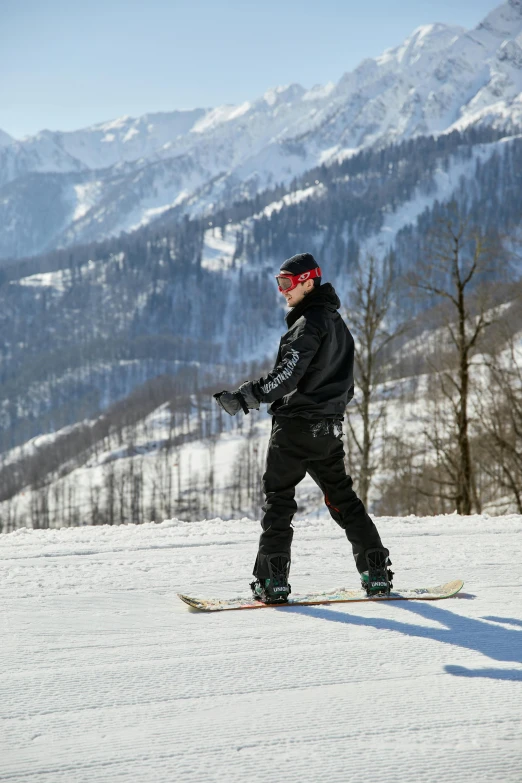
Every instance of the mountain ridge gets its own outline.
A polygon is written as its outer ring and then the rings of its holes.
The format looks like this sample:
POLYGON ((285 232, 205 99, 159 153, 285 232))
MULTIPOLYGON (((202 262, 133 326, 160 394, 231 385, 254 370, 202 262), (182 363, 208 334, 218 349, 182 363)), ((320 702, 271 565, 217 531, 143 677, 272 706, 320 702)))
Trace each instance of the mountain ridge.
POLYGON ((176 204, 190 216, 201 215, 280 183, 285 184, 321 163, 327 164, 367 147, 380 146, 423 135, 435 135, 480 124, 512 128, 522 126, 522 0, 508 0, 485 17, 473 30, 437 23, 420 26, 398 46, 388 49, 376 58, 366 58, 352 71, 344 74, 336 84, 316 85, 308 91, 298 83, 269 89, 256 100, 204 109, 200 108, 119 118, 68 133, 43 131, 33 137, 0 146, 0 223, 6 227, 0 234, 0 257, 19 257, 62 246, 93 241, 141 226, 176 204), (51 174, 55 177, 57 213, 42 225, 42 197, 33 198, 26 177, 42 177, 40 192, 51 174))

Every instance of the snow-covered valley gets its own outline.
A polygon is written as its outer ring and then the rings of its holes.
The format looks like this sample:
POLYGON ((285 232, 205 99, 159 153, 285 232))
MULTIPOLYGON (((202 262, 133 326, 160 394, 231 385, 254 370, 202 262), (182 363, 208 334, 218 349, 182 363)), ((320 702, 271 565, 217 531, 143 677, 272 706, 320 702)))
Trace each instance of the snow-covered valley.
MULTIPOLYGON (((175 597, 178 591, 230 597, 246 591, 257 544, 258 523, 250 519, 185 522, 174 519, 161 524, 35 531, 25 529, 0 537, 0 722, 0 781, 47 783, 108 783, 141 780, 153 783, 228 781, 238 783, 276 778, 289 782, 367 783, 368 779, 394 779, 402 783, 519 782, 522 768, 522 582, 521 577, 522 517, 382 517, 376 522, 391 552, 397 587, 433 584, 456 576, 466 581, 461 596, 444 601, 324 606, 206 615, 192 612, 175 597)), ((317 520, 296 518, 291 581, 294 593, 358 583, 344 534, 325 514, 317 520)))

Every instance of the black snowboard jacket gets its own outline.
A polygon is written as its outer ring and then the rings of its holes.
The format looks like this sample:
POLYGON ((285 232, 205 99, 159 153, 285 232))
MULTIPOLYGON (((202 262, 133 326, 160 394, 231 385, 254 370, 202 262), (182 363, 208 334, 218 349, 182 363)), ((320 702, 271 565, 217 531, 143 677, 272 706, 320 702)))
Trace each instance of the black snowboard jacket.
POLYGON ((285 319, 289 328, 281 339, 275 365, 272 371, 253 383, 253 392, 260 402, 271 403, 267 411, 273 415, 291 417, 302 417, 313 420, 326 418, 343 419, 346 406, 353 396, 354 343, 351 333, 338 311, 340 301, 332 285, 326 283, 314 289, 296 306, 286 314, 285 319))

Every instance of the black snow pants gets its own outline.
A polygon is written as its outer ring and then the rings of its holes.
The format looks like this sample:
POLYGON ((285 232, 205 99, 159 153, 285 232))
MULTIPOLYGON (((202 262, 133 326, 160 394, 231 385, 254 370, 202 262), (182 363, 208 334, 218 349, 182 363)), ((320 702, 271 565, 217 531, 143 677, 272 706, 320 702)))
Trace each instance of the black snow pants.
POLYGON ((383 546, 377 529, 352 487, 352 480, 345 470, 341 420, 324 419, 317 421, 296 417, 274 416, 267 454, 263 485, 265 500, 263 507, 264 514, 261 521, 263 531, 260 537, 258 553, 254 568, 254 576, 261 579, 269 576, 266 556, 278 553, 290 554, 293 535, 292 520, 298 508, 294 498, 296 486, 308 473, 320 487, 331 517, 344 530, 353 550, 356 566, 359 572, 366 570, 367 566, 364 553, 367 549, 383 546))

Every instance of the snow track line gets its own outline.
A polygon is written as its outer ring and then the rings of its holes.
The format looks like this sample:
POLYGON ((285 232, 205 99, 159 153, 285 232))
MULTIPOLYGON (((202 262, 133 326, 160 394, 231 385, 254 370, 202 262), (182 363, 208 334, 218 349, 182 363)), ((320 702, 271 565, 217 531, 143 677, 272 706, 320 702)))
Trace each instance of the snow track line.
MULTIPOLYGON (((189 695, 163 699, 140 700, 140 706, 167 706, 190 702, 198 705, 202 702, 215 700, 216 695, 224 699, 234 696, 249 696, 258 692, 256 688, 218 691, 216 694, 210 693, 199 696, 189 695)), ((22 722, 28 718, 45 718, 60 715, 71 717, 80 716, 85 712, 92 713, 101 708, 97 705, 78 708, 41 711, 16 714, 17 713, 2 715, 1 720, 17 722, 22 722)), ((304 690, 308 693, 323 691, 325 687, 324 683, 309 684, 304 688, 296 684, 289 685, 279 684, 275 687, 268 686, 263 690, 267 693, 287 692, 296 693, 304 690)), ((418 681, 435 677, 445 677, 445 672, 441 671, 427 675, 416 675, 413 679, 410 675, 395 676, 375 676, 375 682, 390 682, 401 681, 410 682, 414 679, 418 681)), ((336 688, 366 683, 366 678, 341 679, 327 682, 326 687, 336 688)), ((116 703, 112 703, 109 709, 117 710, 126 709, 132 709, 136 704, 131 701, 123 701, 116 703)), ((384 728, 379 728, 380 733, 386 732, 384 728)))
POLYGON ((229 540, 225 541, 221 541, 189 543, 157 545, 153 545, 141 547, 124 547, 102 550, 96 550, 82 551, 63 553, 43 553, 36 555, 31 555, 0 558, 0 563, 5 562, 21 560, 29 560, 47 558, 60 558, 125 553, 129 554, 135 552, 154 550, 163 550, 193 548, 198 548, 212 546, 226 546, 235 545, 241 542, 229 540))

